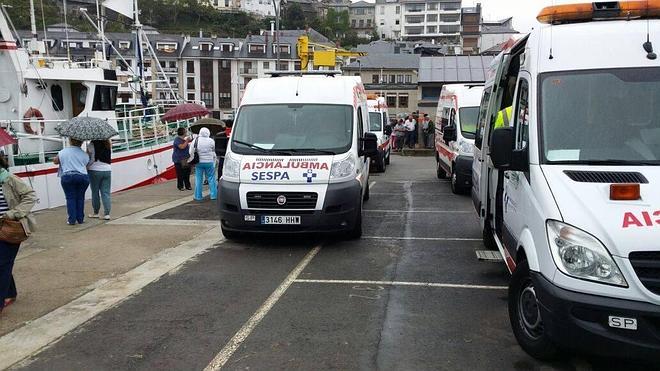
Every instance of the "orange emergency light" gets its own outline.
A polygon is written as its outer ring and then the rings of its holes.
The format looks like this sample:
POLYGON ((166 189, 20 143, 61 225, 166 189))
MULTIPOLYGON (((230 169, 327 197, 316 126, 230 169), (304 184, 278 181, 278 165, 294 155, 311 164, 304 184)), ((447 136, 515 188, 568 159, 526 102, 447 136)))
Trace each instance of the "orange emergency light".
POLYGON ((660 17, 660 0, 643 0, 641 1, 598 2, 550 6, 542 9, 537 18, 540 23, 551 24, 572 23, 587 22, 596 20, 617 19, 627 19, 650 18, 660 17))
POLYGON ((610 184, 610 199, 618 201, 633 201, 641 199, 640 188, 640 184, 610 184))

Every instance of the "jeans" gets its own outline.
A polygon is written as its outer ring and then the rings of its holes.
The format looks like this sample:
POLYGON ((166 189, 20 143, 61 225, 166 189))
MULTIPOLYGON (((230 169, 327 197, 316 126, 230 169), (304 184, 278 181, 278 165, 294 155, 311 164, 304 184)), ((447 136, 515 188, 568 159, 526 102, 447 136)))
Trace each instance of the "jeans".
POLYGON ((177 179, 177 187, 179 190, 187 189, 191 189, 190 178, 191 169, 190 166, 186 167, 182 167, 180 162, 174 163, 177 179))
POLYGON ((409 131, 407 132, 406 133, 406 144, 407 144, 409 148, 414 148, 415 144, 415 132, 413 131, 409 131))
POLYGON ((219 160, 218 164, 217 179, 219 181, 222 175, 223 168, 224 164, 224 157, 219 157, 218 162, 219 160))
POLYGON ((217 181, 214 173, 215 169, 215 163, 201 163, 201 162, 196 165, 195 176, 195 183, 194 200, 202 200, 203 179, 205 174, 208 180, 208 184, 210 189, 210 198, 213 200, 217 199, 217 181))
POLYGON ((0 240, 0 311, 4 306, 4 300, 8 298, 16 298, 17 294, 15 283, 12 273, 15 259, 20 245, 12 245, 0 240))
POLYGON ((85 193, 89 184, 89 179, 88 175, 79 173, 66 173, 61 178, 61 184, 65 194, 68 218, 68 224, 74 224, 77 222, 81 224, 84 222, 84 211, 85 193))
POLYGON ((110 215, 111 209, 111 171, 100 171, 88 170, 91 190, 92 194, 92 203, 93 211, 95 215, 99 214, 101 203, 102 202, 104 210, 104 215, 110 215))

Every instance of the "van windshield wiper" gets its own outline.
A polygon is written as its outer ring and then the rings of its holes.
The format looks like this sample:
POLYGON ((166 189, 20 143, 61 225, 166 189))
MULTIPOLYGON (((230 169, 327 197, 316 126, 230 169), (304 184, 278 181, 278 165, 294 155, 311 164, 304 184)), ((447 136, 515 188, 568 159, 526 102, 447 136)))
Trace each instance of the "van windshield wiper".
POLYGON ((633 165, 631 166, 638 165, 660 165, 660 161, 656 160, 624 160, 609 159, 605 160, 590 160, 580 161, 581 164, 594 165, 633 165))
POLYGON ((269 153, 271 151, 270 150, 253 144, 237 140, 234 140, 231 142, 236 143, 265 153, 269 153))
POLYGON ((317 149, 309 148, 303 148, 279 149, 280 148, 276 149, 281 152, 284 152, 292 154, 319 154, 336 155, 336 152, 328 150, 317 149))

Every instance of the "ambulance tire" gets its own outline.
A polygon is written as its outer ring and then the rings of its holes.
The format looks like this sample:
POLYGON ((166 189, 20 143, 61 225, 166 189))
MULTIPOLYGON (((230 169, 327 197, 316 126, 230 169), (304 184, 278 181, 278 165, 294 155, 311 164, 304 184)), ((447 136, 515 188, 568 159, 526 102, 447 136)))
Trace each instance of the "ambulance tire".
POLYGON ((369 180, 367 180, 366 189, 363 197, 363 201, 368 201, 370 198, 370 189, 369 180))
POLYGON ((221 231, 226 240, 227 240, 231 241, 239 239, 241 236, 242 235, 238 232, 226 230, 222 225, 221 227, 221 231))
POLYGON ((457 176, 455 168, 455 166, 452 167, 451 178, 451 187, 452 193, 456 194, 457 195, 463 195, 467 193, 469 191, 465 187, 457 185, 457 176))
POLYGON ((390 165, 390 162, 391 154, 389 151, 386 156, 384 161, 385 165, 390 165))
POLYGON ((436 152, 436 175, 438 179, 444 179, 447 177, 447 173, 446 172, 442 167, 438 156, 436 152))
POLYGON ((360 203, 360 205, 357 211, 357 215, 354 224, 352 228, 348 233, 347 235, 348 239, 352 240, 356 240, 361 238, 362 234, 362 203, 360 203))
POLYGON ((378 154, 376 161, 375 171, 378 173, 384 173, 386 169, 385 156, 384 152, 383 154, 378 154))
POLYGON ((524 351, 536 359, 548 361, 556 359, 560 354, 560 350, 556 345, 548 336, 543 327, 543 320, 540 313, 532 279, 527 261, 523 260, 517 266, 511 277, 508 294, 508 309, 510 321, 514 335, 524 351))

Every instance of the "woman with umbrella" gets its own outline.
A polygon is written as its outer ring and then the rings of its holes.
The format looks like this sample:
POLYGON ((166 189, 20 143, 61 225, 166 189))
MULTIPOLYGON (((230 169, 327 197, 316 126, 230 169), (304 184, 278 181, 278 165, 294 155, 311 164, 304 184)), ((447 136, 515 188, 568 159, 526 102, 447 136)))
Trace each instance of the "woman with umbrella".
POLYGON ((87 167, 90 161, 89 155, 81 149, 82 141, 106 140, 117 135, 117 131, 104 120, 90 117, 76 117, 57 129, 60 135, 69 137, 70 146, 62 149, 54 159, 54 163, 59 164, 58 175, 61 179, 61 184, 65 194, 66 200, 68 217, 67 224, 71 225, 84 223, 84 209, 85 193, 90 182, 87 167))

